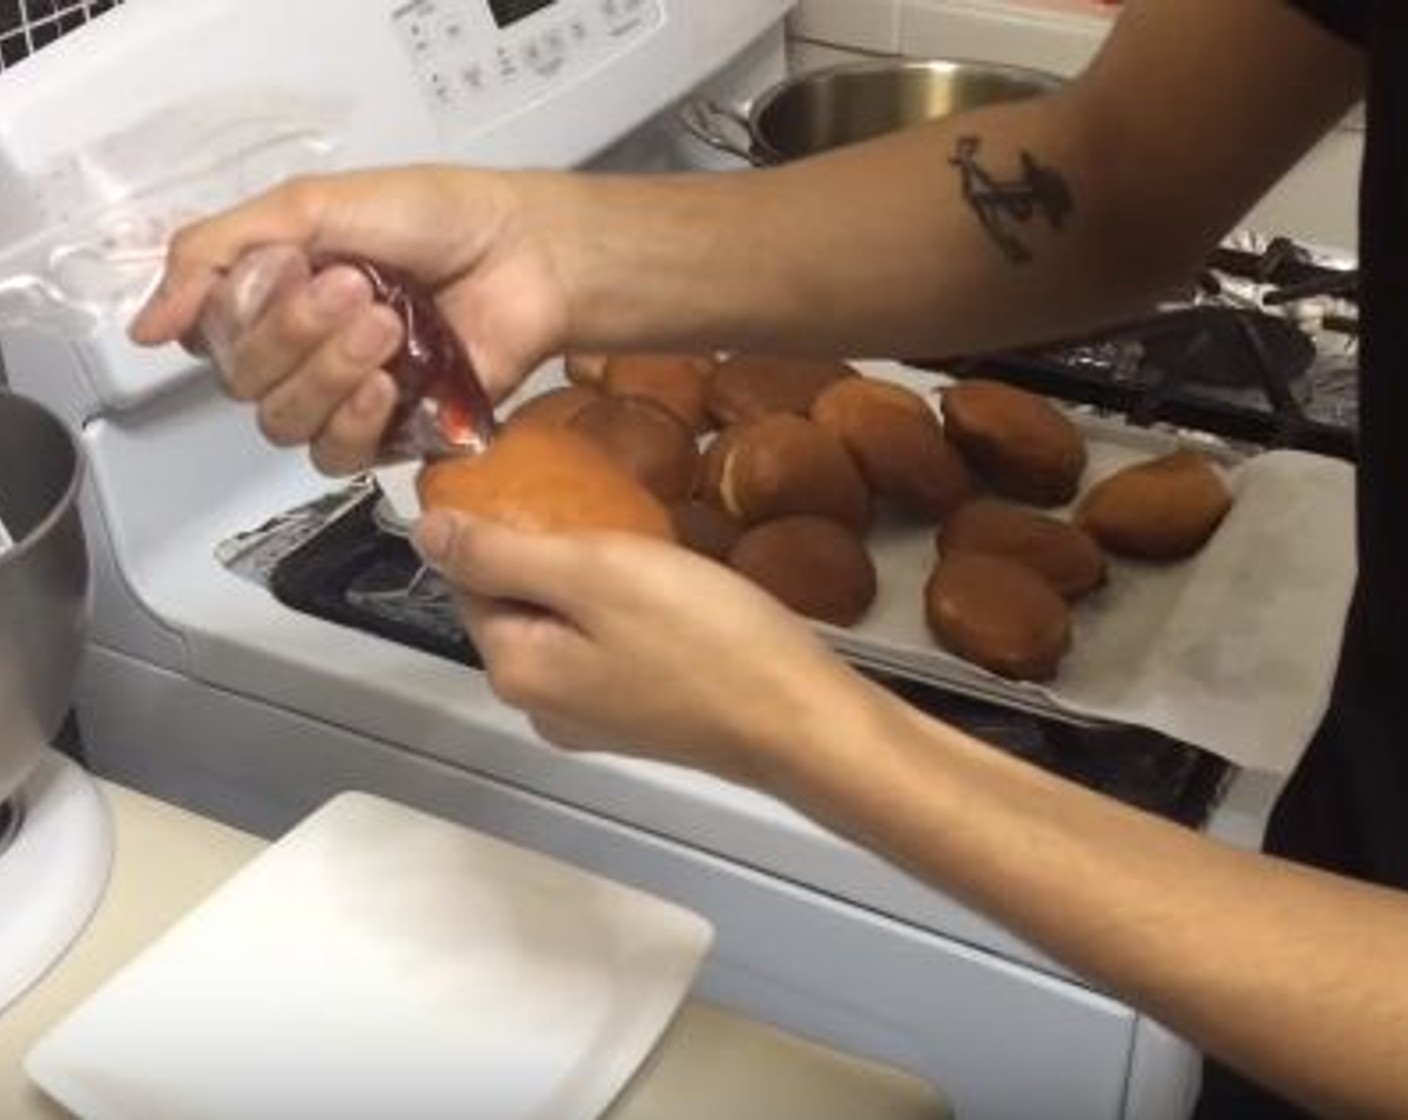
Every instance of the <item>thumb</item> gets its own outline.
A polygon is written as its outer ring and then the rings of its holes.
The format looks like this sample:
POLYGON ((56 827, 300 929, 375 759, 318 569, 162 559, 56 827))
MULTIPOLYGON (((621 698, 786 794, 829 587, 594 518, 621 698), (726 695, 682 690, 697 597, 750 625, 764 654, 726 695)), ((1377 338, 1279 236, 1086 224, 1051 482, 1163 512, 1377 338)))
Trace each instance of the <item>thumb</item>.
POLYGON ((450 511, 430 511, 419 520, 412 534, 412 543, 423 561, 461 590, 483 598, 521 601, 572 617, 580 599, 573 591, 578 584, 580 547, 569 538, 551 534, 518 531, 499 524, 450 511))

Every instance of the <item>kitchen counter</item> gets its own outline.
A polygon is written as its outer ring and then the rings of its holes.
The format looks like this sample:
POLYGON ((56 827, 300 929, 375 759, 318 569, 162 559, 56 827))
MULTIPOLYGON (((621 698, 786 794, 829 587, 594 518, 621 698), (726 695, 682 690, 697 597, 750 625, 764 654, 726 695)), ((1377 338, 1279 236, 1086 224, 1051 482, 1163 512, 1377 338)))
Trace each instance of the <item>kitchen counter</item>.
MULTIPOLYGON (((23 1056, 43 1034, 113 973, 265 847, 263 840, 126 789, 105 783, 103 791, 113 816, 117 852, 110 885, 96 914, 74 947, 36 988, 0 1016, 0 1116, 7 1120, 61 1120, 68 1115, 28 1081, 23 1070, 23 1056)), ((765 1116, 772 1120, 854 1120, 941 1120, 949 1114, 943 1100, 927 1085, 903 1073, 838 1052, 715 1007, 694 1000, 685 1005, 653 1053, 607 1115, 607 1120, 707 1120, 723 1116, 765 1116)))

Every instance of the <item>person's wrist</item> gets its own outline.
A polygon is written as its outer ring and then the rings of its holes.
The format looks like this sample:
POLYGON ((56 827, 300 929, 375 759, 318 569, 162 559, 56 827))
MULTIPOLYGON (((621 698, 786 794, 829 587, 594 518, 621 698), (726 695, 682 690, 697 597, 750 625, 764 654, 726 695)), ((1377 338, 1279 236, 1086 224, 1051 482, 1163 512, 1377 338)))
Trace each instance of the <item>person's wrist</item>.
POLYGON ((594 260, 596 248, 592 234, 590 184, 580 174, 548 171, 513 172, 502 178, 508 195, 505 201, 505 235, 512 243, 538 259, 553 287, 563 325, 563 338, 556 340, 561 347, 574 349, 589 344, 595 331, 591 309, 594 304, 593 277, 598 266, 594 260))
POLYGON ((750 732, 744 753, 756 767, 752 783, 777 798, 802 806, 831 803, 850 783, 856 768, 868 765, 905 735, 907 727, 894 697, 848 667, 837 664, 835 674, 812 675, 793 702, 772 705, 772 719, 750 732))

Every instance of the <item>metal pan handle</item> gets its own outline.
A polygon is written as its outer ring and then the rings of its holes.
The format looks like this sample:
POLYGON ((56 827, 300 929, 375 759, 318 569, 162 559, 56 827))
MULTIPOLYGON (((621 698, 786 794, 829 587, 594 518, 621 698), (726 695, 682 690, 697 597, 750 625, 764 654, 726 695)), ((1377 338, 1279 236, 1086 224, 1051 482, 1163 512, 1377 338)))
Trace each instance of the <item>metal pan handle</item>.
POLYGON ((705 97, 693 97, 685 101, 678 110, 678 120, 685 129, 697 139, 712 148, 756 166, 765 164, 756 151, 750 124, 742 112, 705 97))

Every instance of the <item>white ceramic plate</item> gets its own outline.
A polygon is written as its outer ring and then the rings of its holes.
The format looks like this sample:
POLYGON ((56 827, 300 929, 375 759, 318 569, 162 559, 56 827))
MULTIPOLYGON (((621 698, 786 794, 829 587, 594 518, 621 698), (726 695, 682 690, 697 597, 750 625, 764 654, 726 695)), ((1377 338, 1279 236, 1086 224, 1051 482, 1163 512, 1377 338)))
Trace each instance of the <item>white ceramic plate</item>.
POLYGON ((391 1116, 425 1120, 586 1120, 603 1112, 649 1051, 683 999, 712 938, 708 922, 680 907, 399 805, 360 793, 337 797, 260 856, 56 1027, 28 1056, 27 1071, 40 1086, 84 1120, 385 1120, 391 1116))

